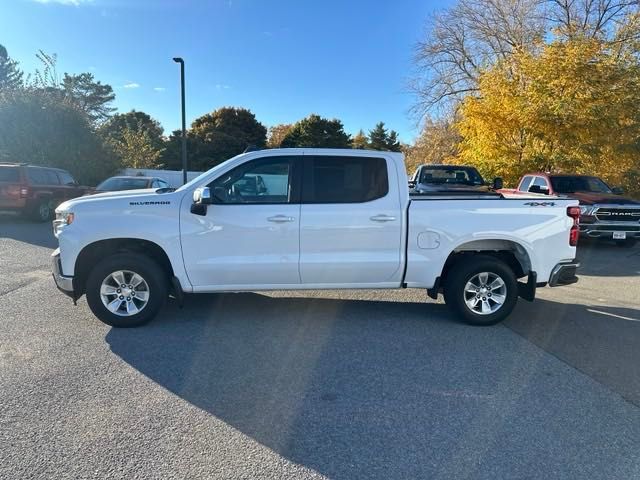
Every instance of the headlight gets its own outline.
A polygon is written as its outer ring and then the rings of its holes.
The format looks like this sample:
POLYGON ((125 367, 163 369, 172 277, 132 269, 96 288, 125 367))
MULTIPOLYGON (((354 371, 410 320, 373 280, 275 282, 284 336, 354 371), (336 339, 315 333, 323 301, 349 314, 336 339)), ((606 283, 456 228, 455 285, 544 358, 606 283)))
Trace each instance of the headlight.
POLYGON ((56 238, 57 238, 64 228, 74 222, 75 217, 74 213, 67 211, 56 211, 56 217, 53 223, 53 232, 56 238))
POLYGON ((580 211, 581 215, 588 216, 592 215, 594 208, 593 206, 580 206, 580 211))

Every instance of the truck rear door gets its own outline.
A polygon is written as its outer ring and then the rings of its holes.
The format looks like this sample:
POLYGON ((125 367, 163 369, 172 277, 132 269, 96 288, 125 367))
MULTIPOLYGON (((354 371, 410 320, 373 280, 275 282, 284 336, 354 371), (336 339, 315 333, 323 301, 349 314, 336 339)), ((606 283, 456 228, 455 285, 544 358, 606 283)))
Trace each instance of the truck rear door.
POLYGON ((403 213, 398 189, 399 181, 392 161, 384 156, 304 155, 300 226, 300 274, 302 283, 306 285, 330 286, 334 285, 365 286, 388 283, 399 284, 402 275, 401 262, 403 213))

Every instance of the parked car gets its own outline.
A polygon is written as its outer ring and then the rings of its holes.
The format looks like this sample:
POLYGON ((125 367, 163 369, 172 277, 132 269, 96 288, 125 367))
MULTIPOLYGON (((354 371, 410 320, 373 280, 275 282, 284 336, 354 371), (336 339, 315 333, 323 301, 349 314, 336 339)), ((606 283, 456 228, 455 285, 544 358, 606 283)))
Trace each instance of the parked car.
POLYGON ((443 192, 464 191, 471 191, 481 193, 488 192, 502 188, 502 179, 496 178, 491 185, 487 184, 476 168, 470 166, 450 165, 420 165, 408 185, 417 193, 443 192))
POLYGON ((107 192, 131 190, 155 188, 169 188, 169 184, 164 180, 157 177, 137 176, 114 176, 105 180, 96 187, 93 193, 102 193, 107 192))
POLYGON ((60 245, 51 258, 56 285, 75 300, 84 294, 93 313, 105 323, 119 327, 137 326, 157 315, 170 290, 180 302, 184 292, 250 291, 280 289, 422 288, 434 299, 442 291, 447 304, 466 322, 477 325, 493 324, 505 318, 513 309, 519 296, 533 301, 537 287, 562 285, 577 282, 575 259, 579 210, 577 200, 558 200, 549 205, 528 199, 506 200, 499 195, 481 196, 471 192, 450 195, 408 194, 403 154, 345 149, 274 149, 244 153, 215 167, 175 191, 162 190, 117 192, 67 201, 57 209, 54 230, 60 245), (264 178, 266 192, 248 192, 238 187, 258 175, 264 178))
POLYGON ((500 191, 506 194, 533 194, 554 195, 579 200, 581 213, 580 220, 580 234, 590 238, 614 240, 618 245, 632 247, 640 237, 640 201, 623 196, 623 190, 619 188, 612 188, 601 179, 595 176, 585 175, 552 174, 542 173, 531 173, 523 176, 519 182, 517 189, 504 189, 500 191))
POLYGON ((69 172, 61 169, 14 163, 0 163, 0 212, 8 212, 28 216, 37 221, 46 221, 52 218, 56 207, 64 201, 83 195, 88 188, 79 185, 69 172))

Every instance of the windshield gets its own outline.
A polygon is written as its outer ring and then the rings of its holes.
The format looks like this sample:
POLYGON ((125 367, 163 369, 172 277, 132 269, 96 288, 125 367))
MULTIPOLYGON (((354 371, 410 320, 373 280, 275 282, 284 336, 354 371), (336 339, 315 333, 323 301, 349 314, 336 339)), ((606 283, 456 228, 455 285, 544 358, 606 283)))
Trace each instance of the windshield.
POLYGON ((149 180, 145 178, 122 178, 114 177, 106 180, 97 186, 95 190, 102 191, 116 191, 140 189, 148 188, 149 180))
POLYGON ((600 193, 612 193, 611 189, 600 179, 596 177, 586 177, 581 176, 571 177, 551 177, 551 182, 554 190, 559 193, 589 192, 600 193))
POLYGON ((445 184, 468 185, 482 185, 484 182, 479 173, 473 168, 469 167, 441 166, 435 167, 425 167, 421 168, 419 182, 425 184, 445 184))

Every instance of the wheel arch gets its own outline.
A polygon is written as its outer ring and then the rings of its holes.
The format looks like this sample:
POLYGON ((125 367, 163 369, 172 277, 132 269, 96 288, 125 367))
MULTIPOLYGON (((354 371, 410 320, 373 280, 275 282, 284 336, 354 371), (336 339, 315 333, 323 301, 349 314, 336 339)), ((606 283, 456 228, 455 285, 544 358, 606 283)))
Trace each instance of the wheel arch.
POLYGON ((154 242, 149 240, 136 238, 116 238, 112 239, 100 240, 86 245, 80 252, 76 258, 74 272, 74 289, 78 298, 85 292, 86 281, 92 266, 102 259, 117 253, 134 253, 145 256, 157 262, 158 264, 166 274, 169 280, 174 277, 174 270, 170 260, 166 252, 161 246, 154 242))
POLYGON ((445 261, 440 276, 436 279, 436 283, 432 289, 429 289, 429 295, 433 298, 437 298, 437 294, 442 288, 451 269, 459 262, 469 258, 470 256, 481 255, 491 256, 502 261, 508 265, 518 279, 529 275, 532 270, 532 264, 531 257, 527 249, 521 244, 513 240, 507 239, 480 239, 465 242, 455 247, 445 261))

